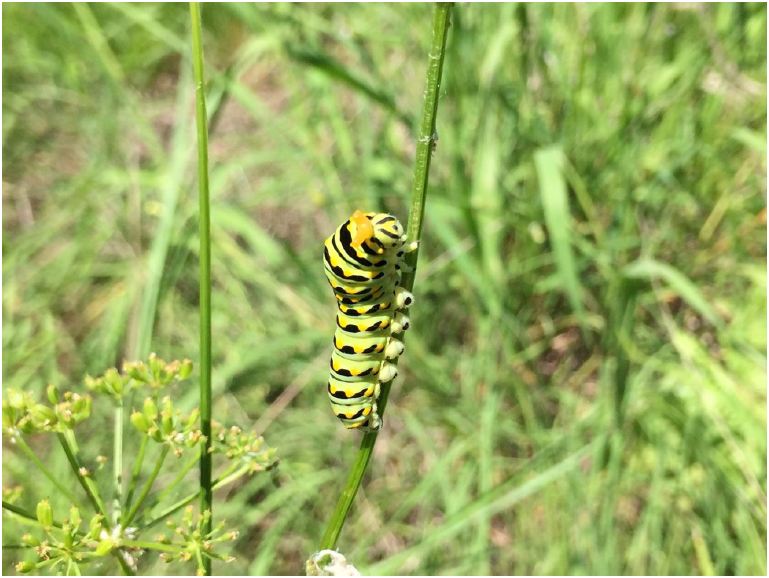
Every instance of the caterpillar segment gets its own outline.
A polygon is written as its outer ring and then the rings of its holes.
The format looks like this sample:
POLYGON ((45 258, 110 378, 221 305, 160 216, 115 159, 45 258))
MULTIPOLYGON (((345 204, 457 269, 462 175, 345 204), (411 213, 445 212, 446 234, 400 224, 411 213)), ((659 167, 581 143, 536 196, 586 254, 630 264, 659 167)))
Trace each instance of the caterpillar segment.
POLYGON ((401 272, 406 269, 404 259, 405 254, 416 249, 416 243, 407 244, 402 224, 390 214, 357 211, 324 242, 324 269, 337 301, 338 306, 327 390, 332 410, 346 428, 375 431, 381 428, 382 422, 377 409, 381 383, 390 382, 397 374, 397 367, 388 361, 397 359, 404 351, 404 344, 393 336, 409 329, 409 318, 402 312, 413 304, 413 296, 400 286, 401 272))

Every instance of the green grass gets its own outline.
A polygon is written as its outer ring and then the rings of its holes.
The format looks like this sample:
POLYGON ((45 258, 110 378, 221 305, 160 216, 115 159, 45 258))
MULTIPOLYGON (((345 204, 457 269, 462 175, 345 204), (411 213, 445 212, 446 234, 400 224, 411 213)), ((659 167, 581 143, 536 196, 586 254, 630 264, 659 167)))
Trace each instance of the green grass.
MULTIPOLYGON (((419 574, 764 574, 766 570, 766 9, 762 4, 676 5, 506 5, 457 5, 449 39, 408 349, 389 399, 386 425, 338 546, 364 572, 419 574)), ((214 419, 253 422, 282 458, 276 476, 258 476, 237 491, 215 493, 215 517, 241 530, 233 565, 215 565, 214 573, 295 574, 314 551, 360 441, 331 415, 323 391, 335 307, 320 264, 320 242, 355 208, 381 208, 406 217, 428 41, 423 28, 431 5, 234 5, 203 6, 209 117, 214 419)), ((127 357, 198 357, 198 250, 193 97, 186 5, 3 5, 3 324, 3 386, 42 392, 49 381, 68 386, 127 357)), ((34 447, 56 479, 78 491, 60 451, 34 447)), ((4 462, 4 485, 19 484, 33 466, 21 456, 4 462)), ((82 455, 111 454, 103 431, 80 434, 82 455)), ((47 481, 31 482, 21 502, 27 506, 46 496, 47 481)), ((191 387, 175 404, 194 406, 198 395, 191 387)), ((184 495, 198 487, 193 471, 184 495)))

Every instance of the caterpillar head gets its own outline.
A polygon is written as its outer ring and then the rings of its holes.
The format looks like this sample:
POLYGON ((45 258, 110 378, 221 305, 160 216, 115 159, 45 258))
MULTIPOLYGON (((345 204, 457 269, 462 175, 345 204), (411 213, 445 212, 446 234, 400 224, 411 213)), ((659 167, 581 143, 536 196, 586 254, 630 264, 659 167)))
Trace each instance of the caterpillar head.
POLYGON ((367 240, 370 247, 377 249, 378 254, 387 249, 402 245, 405 240, 404 230, 397 218, 386 213, 364 213, 358 210, 352 216, 350 221, 354 228, 352 232, 353 236, 352 245, 358 247, 367 240))

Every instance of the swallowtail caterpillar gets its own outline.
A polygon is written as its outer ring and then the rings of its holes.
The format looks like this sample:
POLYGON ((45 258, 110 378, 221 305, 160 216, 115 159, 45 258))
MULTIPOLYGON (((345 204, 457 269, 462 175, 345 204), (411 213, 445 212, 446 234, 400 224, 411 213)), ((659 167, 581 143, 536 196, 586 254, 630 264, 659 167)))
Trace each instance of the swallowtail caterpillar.
POLYGON ((378 431, 383 424, 376 408, 381 384, 391 381, 397 374, 396 366, 389 362, 400 356, 404 349, 403 343, 393 336, 409 328, 409 318, 402 312, 414 302, 412 294, 400 287, 401 274, 406 268, 404 257, 406 253, 416 249, 417 243, 407 244, 403 227, 396 217, 385 213, 363 212, 358 210, 335 231, 324 243, 324 263, 326 275, 333 289, 338 306, 327 390, 333 411, 347 429, 358 428, 368 431, 378 431))

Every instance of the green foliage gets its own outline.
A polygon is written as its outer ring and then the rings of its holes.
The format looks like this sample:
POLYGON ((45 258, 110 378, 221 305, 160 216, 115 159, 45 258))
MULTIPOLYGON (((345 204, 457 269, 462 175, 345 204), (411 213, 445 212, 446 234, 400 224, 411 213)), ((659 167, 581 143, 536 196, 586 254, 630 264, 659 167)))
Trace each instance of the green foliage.
MULTIPOLYGON (((455 7, 448 45, 408 349, 389 399, 385 426, 361 493, 340 536, 340 549, 363 573, 448 574, 766 574, 766 7, 761 4, 465 4, 455 7)), ((227 573, 295 574, 315 548, 359 441, 329 416, 322 390, 335 311, 322 277, 319 244, 352 209, 373 207, 405 217, 411 183, 415 132, 428 42, 422 27, 431 5, 346 5, 226 4, 202 7, 208 90, 212 237, 213 417, 256 425, 247 429, 281 442, 281 471, 245 480, 238 493, 216 501, 215 517, 240 531, 227 573)), ((4 122, 3 375, 5 387, 29 396, 7 422, 16 425, 38 403, 38 426, 64 400, 43 402, 48 383, 73 383, 122 359, 197 356, 197 237, 187 7, 171 4, 3 5, 4 122)), ((93 397, 91 417, 54 434, 21 434, 50 475, 30 478, 31 456, 3 462, 9 497, 23 480, 28 514, 46 497, 61 523, 77 496, 84 527, 94 513, 66 455, 54 447, 73 430, 91 479, 106 488, 110 472, 98 468, 110 423, 96 405, 111 396, 77 390, 93 397)), ((125 455, 138 456, 142 437, 148 439, 144 482, 165 446, 128 428, 125 455)), ((196 373, 172 395, 174 414, 188 415, 197 405, 196 373)), ((143 412, 148 387, 126 410, 143 412)), ((4 547, 16 545, 18 533, 4 530, 4 547)), ((168 572, 145 556, 142 570, 168 572)))
MULTIPOLYGON (((135 400, 141 400, 141 410, 131 412, 130 422, 140 440, 126 497, 122 499, 124 455, 113 454, 113 460, 118 464, 116 477, 108 479, 113 485, 108 491, 95 475, 108 460, 103 455, 92 459, 83 455, 75 436, 75 427, 86 428, 92 415, 92 397, 70 391, 61 392, 51 384, 46 389, 49 404, 36 402, 31 393, 7 390, 3 399, 3 433, 52 484, 46 491, 58 491, 60 497, 73 503, 65 522, 58 522, 50 499, 38 500, 33 514, 23 506, 23 490, 30 485, 27 478, 19 480, 21 485, 17 491, 4 494, 3 510, 15 516, 15 524, 38 523, 34 531, 23 535, 19 547, 32 554, 15 565, 17 572, 80 575, 86 565, 105 571, 104 557, 110 556, 116 559, 124 573, 134 573, 138 568, 139 558, 146 552, 157 551, 165 562, 193 562, 200 573, 208 560, 233 561, 232 556, 220 552, 215 545, 237 539, 237 531, 226 531, 224 521, 212 528, 208 509, 195 516, 192 507, 185 508, 180 521, 166 520, 170 534, 155 534, 152 540, 144 540, 143 535, 159 522, 178 512, 197 497, 198 491, 175 502, 167 500, 178 494, 185 475, 197 462, 204 437, 199 428, 199 412, 197 408, 184 415, 176 408, 169 393, 174 386, 181 387, 193 371, 190 360, 166 362, 153 354, 147 362, 125 363, 121 372, 113 368, 96 377, 87 376, 83 383, 99 401, 120 407, 135 400), (80 500, 53 475, 31 446, 34 434, 55 433, 77 480, 95 512, 85 532, 80 530, 82 522, 80 500), (152 491, 170 450, 179 459, 192 457, 176 476, 160 490, 152 491), (154 466, 137 493, 148 445, 159 447, 154 466), (108 513, 102 495, 114 495, 112 511, 108 513)), ((252 432, 245 433, 236 426, 226 427, 216 422, 211 454, 223 456, 227 464, 214 485, 221 487, 244 476, 267 470, 275 465, 275 451, 264 445, 263 439, 252 432)))

